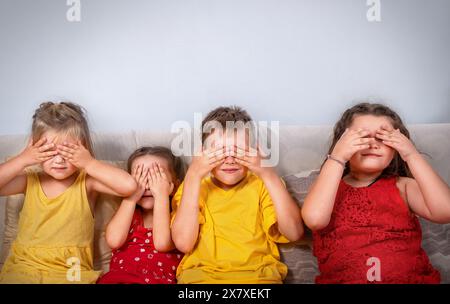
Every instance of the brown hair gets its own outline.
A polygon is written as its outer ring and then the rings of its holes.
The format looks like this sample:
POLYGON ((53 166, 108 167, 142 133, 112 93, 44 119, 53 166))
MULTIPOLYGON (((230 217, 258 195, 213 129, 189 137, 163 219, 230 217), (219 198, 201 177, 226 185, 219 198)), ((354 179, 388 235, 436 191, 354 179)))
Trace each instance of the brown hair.
POLYGON ((227 128, 226 127, 227 122, 241 122, 245 124, 252 121, 251 117, 245 110, 240 107, 236 106, 225 107, 221 106, 209 112, 202 122, 202 142, 206 141, 204 140, 212 133, 203 132, 203 128, 208 122, 212 122, 214 121, 220 124, 223 128, 227 128))
POLYGON ((62 102, 58 103, 50 102, 45 102, 40 104, 39 108, 35 112, 33 116, 32 129, 31 131, 33 142, 37 141, 41 138, 43 133, 49 130, 53 130, 57 132, 63 132, 75 138, 80 140, 83 145, 93 154, 92 143, 85 110, 80 106, 74 103, 68 102, 62 102))
MULTIPOLYGON (((363 115, 384 116, 390 119, 392 124, 395 129, 399 129, 401 133, 405 135, 409 140, 410 135, 402 120, 396 112, 384 105, 376 103, 360 103, 346 110, 334 127, 332 142, 327 154, 331 154, 337 142, 345 131, 352 123, 355 115, 363 115)), ((407 164, 400 156, 397 152, 396 152, 390 164, 383 171, 381 175, 384 176, 390 176, 394 175, 411 177, 412 176, 407 164)), ((350 169, 347 164, 343 176, 349 173, 350 169)))
POLYGON ((153 147, 142 147, 134 151, 129 157, 127 163, 127 168, 129 173, 131 173, 131 167, 134 160, 139 157, 147 155, 159 156, 167 160, 175 179, 182 180, 184 175, 184 169, 182 160, 178 157, 174 156, 171 150, 165 147, 159 146, 153 147))

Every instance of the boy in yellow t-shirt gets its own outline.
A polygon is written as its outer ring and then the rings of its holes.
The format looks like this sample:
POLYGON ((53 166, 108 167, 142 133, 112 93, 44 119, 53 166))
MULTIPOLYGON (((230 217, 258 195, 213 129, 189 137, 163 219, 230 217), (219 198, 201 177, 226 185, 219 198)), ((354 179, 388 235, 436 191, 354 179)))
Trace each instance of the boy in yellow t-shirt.
POLYGON ((200 156, 194 156, 183 183, 179 188, 173 199, 174 214, 172 220, 172 237, 177 248, 186 254, 177 269, 177 283, 282 283, 287 273, 287 266, 281 262, 279 252, 276 243, 285 243, 300 239, 304 233, 299 208, 272 167, 261 166, 261 156, 249 147, 248 137, 245 131, 243 137, 234 129, 230 132, 226 130, 227 122, 251 122, 249 115, 243 110, 237 107, 221 107, 209 113, 202 123, 202 128, 213 122, 215 126, 212 132, 203 136, 203 142, 207 141, 211 144, 209 148, 204 148, 200 156))

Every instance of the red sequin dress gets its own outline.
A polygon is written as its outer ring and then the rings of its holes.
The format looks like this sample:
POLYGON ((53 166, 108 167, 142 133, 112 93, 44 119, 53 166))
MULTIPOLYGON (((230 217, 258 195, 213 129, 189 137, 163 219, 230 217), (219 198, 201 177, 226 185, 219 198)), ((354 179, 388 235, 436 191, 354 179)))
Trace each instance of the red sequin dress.
POLYGON ((110 271, 105 274, 98 280, 97 284, 176 284, 176 269, 183 256, 181 252, 175 251, 165 253, 157 251, 154 246, 152 232, 152 228, 144 228, 142 214, 140 208, 136 208, 128 236, 126 241, 120 249, 113 251, 110 263, 110 271))
POLYGON ((328 227, 313 233, 313 251, 318 261, 320 274, 316 278, 316 283, 440 283, 440 273, 433 267, 421 246, 422 236, 420 224, 417 217, 411 213, 407 205, 402 198, 396 184, 396 177, 380 179, 368 187, 354 188, 341 180, 337 193, 333 212, 328 227))

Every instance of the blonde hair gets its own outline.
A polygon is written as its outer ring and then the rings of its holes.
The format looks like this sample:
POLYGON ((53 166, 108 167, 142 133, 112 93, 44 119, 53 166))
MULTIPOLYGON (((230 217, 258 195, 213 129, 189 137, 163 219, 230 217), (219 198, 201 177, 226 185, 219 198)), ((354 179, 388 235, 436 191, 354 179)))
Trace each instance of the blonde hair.
POLYGON ((92 142, 84 108, 74 103, 68 102, 61 102, 57 103, 51 102, 45 102, 40 104, 39 108, 35 112, 33 116, 32 131, 31 131, 33 142, 38 141, 46 131, 52 130, 74 138, 80 140, 84 147, 89 150, 92 155, 93 153, 92 142))

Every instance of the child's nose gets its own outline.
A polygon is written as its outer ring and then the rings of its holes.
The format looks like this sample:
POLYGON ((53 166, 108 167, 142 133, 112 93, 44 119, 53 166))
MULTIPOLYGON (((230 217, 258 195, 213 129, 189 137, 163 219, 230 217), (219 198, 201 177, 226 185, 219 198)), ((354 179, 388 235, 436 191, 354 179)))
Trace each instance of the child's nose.
POLYGON ((232 156, 227 156, 225 159, 225 163, 228 164, 232 164, 236 163, 235 158, 232 156))
POLYGON ((379 142, 373 137, 371 137, 369 143, 368 143, 371 149, 378 149, 379 147, 379 142))
POLYGON ((59 154, 58 154, 54 156, 54 162, 57 163, 64 163, 65 161, 63 157, 59 154))

